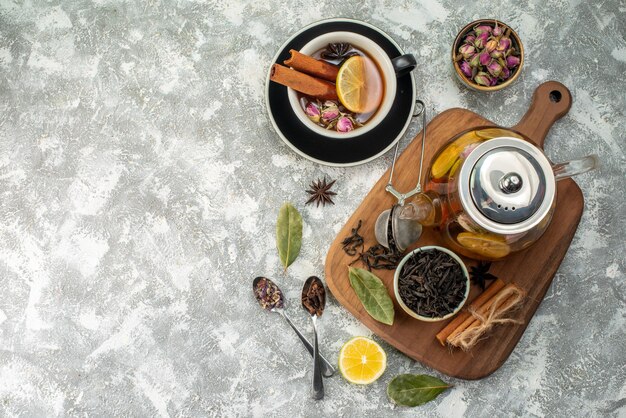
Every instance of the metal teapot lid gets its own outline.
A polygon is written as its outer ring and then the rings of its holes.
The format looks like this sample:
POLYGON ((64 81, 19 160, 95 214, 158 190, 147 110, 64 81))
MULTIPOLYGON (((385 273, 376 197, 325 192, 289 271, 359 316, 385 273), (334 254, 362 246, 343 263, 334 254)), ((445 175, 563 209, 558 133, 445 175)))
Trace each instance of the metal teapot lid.
POLYGON ((500 137, 485 141, 473 150, 464 162, 460 172, 458 185, 461 202, 465 210, 478 225, 496 234, 514 234, 528 231, 537 225, 547 214, 552 206, 555 194, 555 180, 551 165, 543 153, 529 142, 517 138, 507 137, 500 137))

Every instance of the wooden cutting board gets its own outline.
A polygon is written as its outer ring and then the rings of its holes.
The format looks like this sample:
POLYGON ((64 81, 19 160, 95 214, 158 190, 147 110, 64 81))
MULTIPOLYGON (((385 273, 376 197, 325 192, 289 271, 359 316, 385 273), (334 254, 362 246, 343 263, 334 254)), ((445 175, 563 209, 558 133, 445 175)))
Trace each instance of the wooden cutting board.
MULTIPOLYGON (((379 214, 393 205, 396 200, 384 190, 389 177, 388 170, 379 180, 343 227, 332 244, 326 258, 325 271, 328 287, 339 302, 378 336, 410 357, 447 375, 465 379, 479 379, 489 375, 503 364, 518 342, 543 298, 570 244, 582 215, 584 204, 582 192, 572 179, 558 181, 556 209, 553 220, 544 234, 534 245, 501 261, 493 263, 490 271, 506 283, 515 282, 528 292, 528 297, 516 317, 524 322, 519 325, 497 326, 492 333, 469 352, 442 347, 434 337, 449 321, 429 323, 419 321, 406 314, 396 302, 393 290, 393 271, 379 270, 373 271, 385 284, 394 302, 395 312, 394 324, 390 326, 377 322, 367 314, 350 285, 348 275, 348 265, 355 259, 343 252, 341 242, 357 224, 359 220, 363 221, 360 231, 365 240, 365 248, 375 244, 374 225, 379 214)), ((546 136, 553 123, 568 112, 571 105, 571 94, 565 86, 555 81, 549 81, 539 86, 534 93, 529 110, 517 125, 511 128, 530 138, 534 144, 542 148, 546 136)), ((428 124, 424 159, 426 168, 437 150, 450 139, 469 129, 497 125, 468 110, 453 108, 438 115, 428 124)), ((394 175, 394 186, 401 192, 412 190, 417 180, 421 142, 421 131, 399 157, 394 175)), ((435 231, 426 229, 418 242, 412 248, 432 244, 443 245, 435 231)), ((472 286, 468 304, 481 292, 472 286)), ((468 266, 476 265, 475 260, 463 259, 468 266)), ((354 266, 363 267, 358 261, 354 266)))

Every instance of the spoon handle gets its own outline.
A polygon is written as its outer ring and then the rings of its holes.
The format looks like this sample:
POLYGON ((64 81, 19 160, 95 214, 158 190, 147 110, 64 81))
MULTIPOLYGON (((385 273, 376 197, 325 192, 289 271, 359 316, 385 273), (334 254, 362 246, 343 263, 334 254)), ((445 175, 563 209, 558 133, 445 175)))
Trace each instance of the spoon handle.
MULTIPOLYGON (((283 312, 279 312, 295 332, 311 356, 314 356, 314 348, 308 340, 299 330, 292 322, 288 316, 283 312)), ((334 367, 330 363, 322 354, 319 355, 321 362, 322 375, 327 378, 333 376, 336 371, 334 367)))
POLYGON ((321 364, 318 347, 318 337, 316 325, 316 316, 312 316, 313 324, 314 336, 313 375, 313 399, 318 400, 322 399, 324 396, 324 390, 321 371, 321 364))

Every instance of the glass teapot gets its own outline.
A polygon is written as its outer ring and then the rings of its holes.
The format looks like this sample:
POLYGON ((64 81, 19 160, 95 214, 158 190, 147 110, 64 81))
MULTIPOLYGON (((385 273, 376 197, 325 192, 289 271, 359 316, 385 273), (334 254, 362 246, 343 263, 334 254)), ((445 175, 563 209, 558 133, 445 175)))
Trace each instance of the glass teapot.
POLYGON ((545 232, 552 218, 556 202, 556 181, 594 169, 597 165, 597 156, 591 155, 580 159, 553 165, 540 149, 527 140, 523 135, 510 129, 488 127, 467 131, 452 139, 434 155, 428 171, 428 178, 423 192, 416 195, 411 202, 398 207, 392 214, 394 224, 405 228, 418 223, 423 226, 436 227, 450 249, 471 258, 487 260, 497 260, 531 245, 545 232))

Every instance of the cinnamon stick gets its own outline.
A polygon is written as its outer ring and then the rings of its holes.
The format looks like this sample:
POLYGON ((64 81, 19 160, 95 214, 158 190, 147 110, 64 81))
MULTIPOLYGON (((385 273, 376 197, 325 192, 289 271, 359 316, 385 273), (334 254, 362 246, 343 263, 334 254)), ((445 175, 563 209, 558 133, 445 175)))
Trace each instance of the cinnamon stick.
POLYGON ((274 64, 271 69, 270 76, 270 80, 291 88, 306 95, 325 100, 337 100, 338 98, 335 85, 329 82, 277 64, 274 64))
POLYGON ((445 327, 435 336, 442 346, 445 346, 447 337, 470 317, 473 318, 468 309, 477 309, 498 293, 506 284, 500 279, 498 278, 493 281, 489 287, 472 302, 468 308, 461 312, 445 327))
POLYGON ((335 83, 339 69, 337 66, 322 60, 319 60, 292 49, 290 51, 291 57, 283 62, 287 66, 289 66, 296 70, 310 75, 319 78, 333 82, 335 83))
MULTIPOLYGON (((517 287, 513 284, 508 284, 503 288, 499 291, 485 303, 474 310, 479 314, 483 315, 487 312, 496 301, 499 297, 500 292, 504 291, 510 288, 517 287)), ((446 339, 448 341, 452 339, 459 334, 469 327, 473 322, 478 320, 468 312, 469 314, 468 318, 463 321, 456 329, 454 329, 446 339)), ((500 301, 500 307, 504 304, 505 301, 500 301)))

